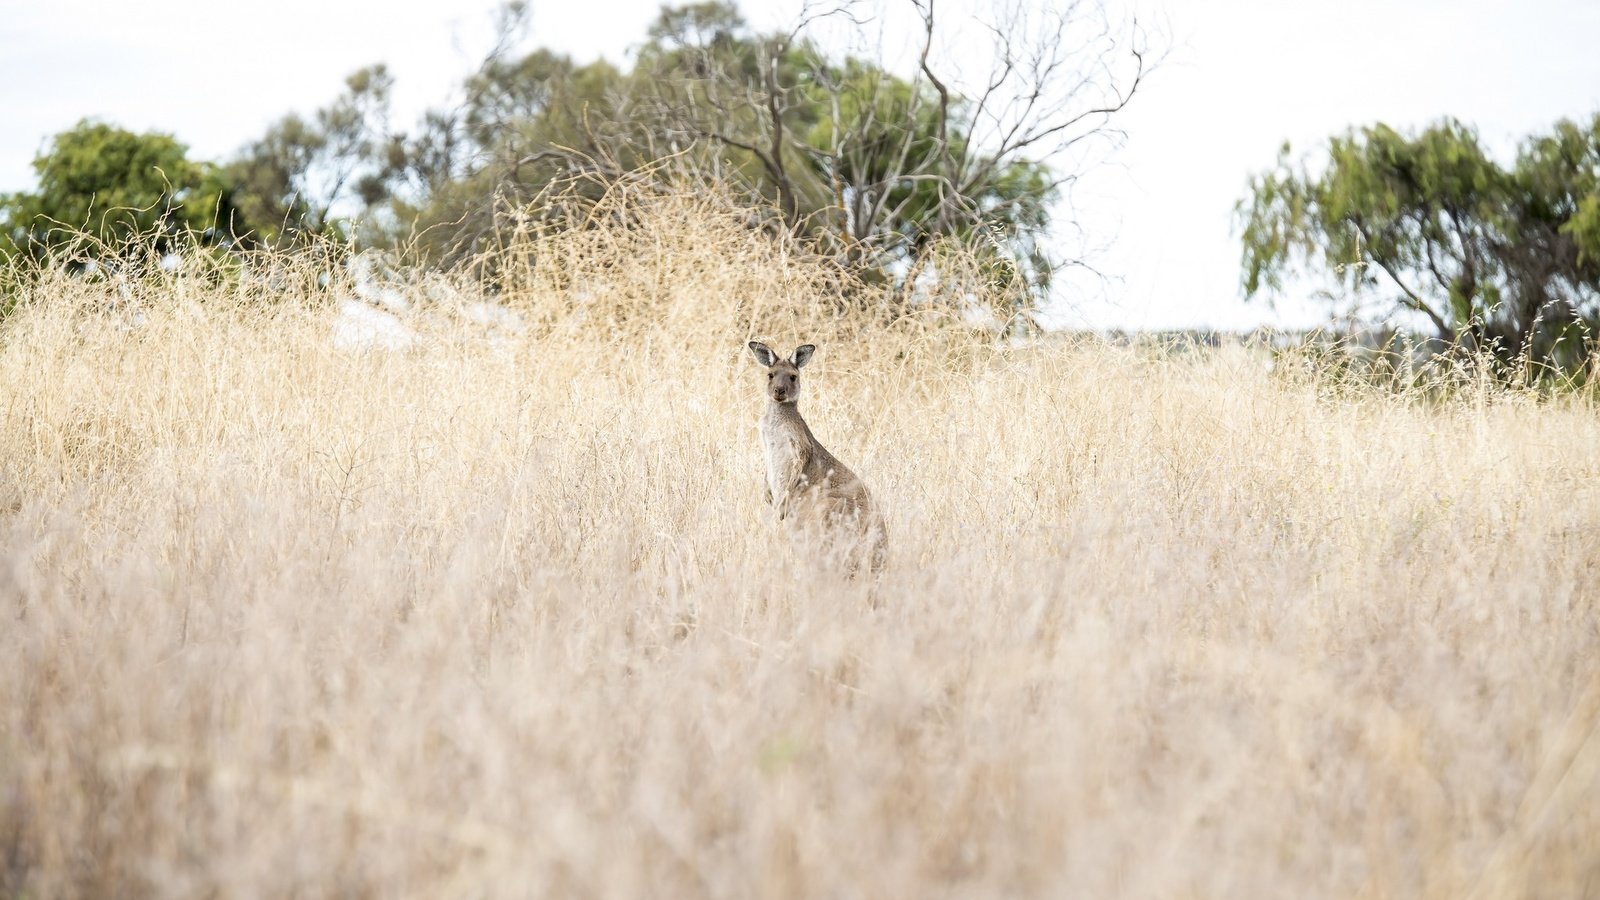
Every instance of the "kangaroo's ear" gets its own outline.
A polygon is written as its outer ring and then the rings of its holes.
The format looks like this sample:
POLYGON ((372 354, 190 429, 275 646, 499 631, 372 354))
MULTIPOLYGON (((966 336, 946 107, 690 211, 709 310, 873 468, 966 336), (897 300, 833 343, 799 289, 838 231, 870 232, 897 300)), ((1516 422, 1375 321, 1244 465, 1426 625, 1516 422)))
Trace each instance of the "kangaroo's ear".
POLYGON ((816 349, 814 345, 810 344, 806 344, 797 348, 794 354, 793 360, 794 364, 797 368, 802 367, 807 363, 816 349))
POLYGON ((757 341, 751 341, 748 345, 755 358, 761 365, 769 368, 776 364, 777 360, 776 354, 765 344, 757 341))

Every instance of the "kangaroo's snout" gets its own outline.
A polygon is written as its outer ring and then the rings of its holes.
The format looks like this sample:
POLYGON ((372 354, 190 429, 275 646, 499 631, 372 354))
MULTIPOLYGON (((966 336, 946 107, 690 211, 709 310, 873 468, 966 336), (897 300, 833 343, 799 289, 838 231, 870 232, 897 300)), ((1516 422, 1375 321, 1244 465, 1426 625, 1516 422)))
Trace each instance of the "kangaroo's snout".
POLYGON ((768 373, 768 392, 772 399, 781 403, 797 398, 799 392, 798 373, 785 371, 775 368, 768 373))

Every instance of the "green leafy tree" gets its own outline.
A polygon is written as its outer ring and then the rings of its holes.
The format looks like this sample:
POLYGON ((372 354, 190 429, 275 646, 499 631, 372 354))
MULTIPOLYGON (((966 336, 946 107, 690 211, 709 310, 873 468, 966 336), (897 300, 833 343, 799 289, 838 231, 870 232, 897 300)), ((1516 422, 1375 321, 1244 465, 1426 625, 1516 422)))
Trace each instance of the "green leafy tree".
POLYGON ((792 33, 761 35, 753 33, 733 5, 720 2, 706 2, 664 8, 648 30, 650 39, 641 50, 633 81, 639 111, 657 140, 679 153, 680 169, 687 169, 691 177, 740 176, 774 204, 790 227, 796 227, 827 197, 824 191, 809 178, 801 151, 802 136, 816 124, 823 112, 803 84, 810 74, 826 64, 818 50, 792 33))
POLYGON ((446 265, 472 257, 496 236, 502 212, 525 208, 554 184, 588 174, 596 177, 568 184, 570 190, 595 197, 608 183, 649 160, 631 137, 618 137, 616 133, 633 126, 614 111, 623 75, 604 60, 580 66, 562 55, 539 49, 515 61, 487 64, 466 83, 464 102, 454 109, 430 111, 418 133, 403 137, 394 179, 392 207, 396 221, 409 223, 417 248, 446 265))
POLYGON ((1047 233, 1062 180, 1050 167, 1022 156, 1006 159, 972 149, 971 103, 959 97, 942 98, 934 88, 898 78, 865 61, 852 59, 819 72, 809 80, 818 106, 827 110, 805 137, 804 152, 812 170, 829 189, 828 203, 816 211, 818 230, 836 237, 843 253, 853 261, 874 256, 881 260, 910 262, 912 279, 926 253, 941 239, 955 239, 985 253, 988 269, 998 280, 1026 279, 1042 295, 1053 269, 1039 240, 1047 233))
POLYGON ((54 137, 48 150, 32 161, 38 182, 36 190, 0 196, 0 253, 25 255, 40 260, 71 246, 83 261, 136 252, 142 255, 151 247, 163 253, 185 237, 225 244, 242 224, 227 177, 212 164, 188 160, 186 147, 167 133, 138 134, 112 125, 87 120, 54 137), (84 235, 94 240, 86 246, 84 235))
POLYGON ((1586 333, 1600 315, 1600 231, 1594 228, 1600 155, 1600 116, 1587 126, 1562 121, 1551 134, 1525 140, 1513 165, 1501 166, 1485 151, 1474 129, 1448 119, 1411 136, 1379 124, 1333 138, 1314 169, 1285 146, 1275 169, 1255 176, 1237 214, 1242 236, 1243 289, 1247 297, 1281 294, 1287 279, 1307 273, 1331 283, 1324 296, 1336 304, 1374 295, 1390 310, 1426 321, 1437 338, 1449 345, 1488 352, 1508 366, 1569 367, 1588 356, 1586 333))
POLYGON ((1600 117, 1597 113, 1586 126, 1570 121, 1559 122, 1548 135, 1536 136, 1523 143, 1510 176, 1503 236, 1493 248, 1513 288, 1505 297, 1510 305, 1503 317, 1523 326, 1513 331, 1508 349, 1513 355, 1527 353, 1542 361, 1553 351, 1570 362, 1587 350, 1584 331, 1592 328, 1600 316, 1600 117), (1565 347, 1549 347, 1559 340, 1565 347))
POLYGON ((415 131, 394 135, 386 149, 387 207, 397 234, 435 263, 450 265, 470 259, 496 240, 504 212, 527 208, 553 185, 586 174, 598 174, 596 180, 567 185, 597 195, 608 181, 649 160, 644 155, 630 153, 635 141, 612 136, 619 130, 633 127, 626 114, 616 110, 624 74, 604 60, 581 65, 567 56, 544 49, 517 51, 528 27, 528 6, 511 2, 501 10, 497 42, 463 84, 455 102, 429 110, 415 131))
POLYGON ((345 97, 312 118, 286 117, 230 167, 250 219, 269 240, 284 232, 349 234, 339 209, 363 215, 387 241, 407 241, 444 265, 470 259, 501 233, 505 214, 521 215, 557 183, 574 202, 597 198, 618 180, 648 173, 660 183, 733 185, 767 201, 775 214, 757 225, 807 235, 854 271, 903 284, 911 294, 940 244, 956 243, 979 252, 982 277, 1014 285, 1020 311, 1039 303, 1061 261, 1049 257, 1044 239, 1057 221, 1061 188, 1079 173, 1045 162, 1077 157, 1088 143, 1116 137, 1110 122, 1130 101, 1147 72, 1142 31, 1122 41, 1104 9, 1091 0, 1037 13, 1014 10, 993 29, 995 69, 963 88, 932 49, 941 42, 932 0, 912 0, 923 24, 918 68, 908 76, 892 74, 871 60, 832 57, 803 34, 818 17, 850 18, 849 4, 811 12, 789 32, 753 31, 732 3, 710 0, 661 9, 628 72, 601 61, 585 65, 545 49, 518 51, 528 25, 528 5, 516 1, 503 8, 496 45, 462 86, 458 101, 430 111, 410 135, 387 130, 387 74, 379 67, 356 74, 345 97))
POLYGON ((714 151, 712 163, 729 160, 773 200, 789 226, 830 242, 850 266, 898 276, 913 288, 934 245, 951 239, 987 255, 986 269, 996 277, 1027 288, 1014 296, 1021 311, 1040 302, 1059 263, 1043 251, 1062 187, 1079 173, 1045 165, 1097 139, 1112 137, 1109 121, 1131 101, 1146 73, 1144 36, 1136 29, 1126 45, 1114 38, 1104 8, 1078 3, 1031 18, 1019 13, 993 29, 996 66, 964 94, 932 49, 940 41, 933 1, 917 0, 922 43, 918 69, 911 78, 899 77, 864 59, 833 60, 795 31, 762 35, 750 32, 731 5, 713 2, 664 9, 639 60, 659 130, 678 140, 703 142, 714 151))
POLYGON ((330 104, 307 118, 294 114, 285 116, 227 166, 227 175, 237 186, 239 207, 258 230, 251 236, 264 244, 291 243, 316 236, 347 237, 352 234, 351 219, 380 208, 390 193, 390 181, 401 162, 389 126, 389 105, 393 79, 383 64, 360 69, 346 79, 346 90, 330 104))

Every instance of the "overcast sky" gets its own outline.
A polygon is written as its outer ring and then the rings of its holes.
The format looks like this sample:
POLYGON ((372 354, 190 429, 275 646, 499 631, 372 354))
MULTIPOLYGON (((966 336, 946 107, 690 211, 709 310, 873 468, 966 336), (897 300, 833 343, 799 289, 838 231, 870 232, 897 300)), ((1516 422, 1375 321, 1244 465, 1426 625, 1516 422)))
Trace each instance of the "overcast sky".
MULTIPOLYGON (((1074 285, 1059 321, 1097 327, 1249 326, 1262 323, 1314 324, 1323 308, 1291 299, 1274 310, 1239 299, 1237 243, 1231 234, 1231 211, 1251 173, 1271 164, 1283 140, 1305 149, 1352 125, 1382 121, 1406 129, 1449 114, 1476 125, 1492 145, 1509 153, 1516 137, 1564 118, 1600 113, 1600 0, 1349 0, 1333 3, 1274 0, 1137 0, 1147 20, 1160 18, 1170 35, 1171 55, 1120 121, 1128 140, 1075 194, 1073 211, 1094 236, 1111 240, 1096 264, 1113 279, 1074 285)), ((134 129, 172 132, 201 159, 224 159, 286 111, 310 111, 338 94, 345 74, 370 62, 386 62, 396 77, 396 125, 405 126, 425 107, 443 100, 488 46, 493 0, 447 3, 427 0, 283 0, 266 6, 199 0, 53 0, 10 5, 0 23, 0 192, 32 187, 30 161, 52 135, 89 116, 134 129)), ((533 1, 533 42, 586 59, 600 54, 622 63, 659 6, 658 0, 533 1)), ((789 21, 800 3, 750 2, 741 6, 758 26, 789 21)))

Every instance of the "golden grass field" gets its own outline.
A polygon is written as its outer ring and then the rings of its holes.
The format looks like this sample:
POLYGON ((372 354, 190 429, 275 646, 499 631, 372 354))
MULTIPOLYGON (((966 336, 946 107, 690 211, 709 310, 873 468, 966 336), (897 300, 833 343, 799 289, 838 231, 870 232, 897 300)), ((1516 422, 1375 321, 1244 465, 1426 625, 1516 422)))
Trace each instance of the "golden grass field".
POLYGON ((402 315, 416 341, 401 350, 336 348, 339 282, 212 283, 179 270, 133 287, 48 275, 0 328, 0 896, 319 897, 1600 897, 1600 411, 1593 400, 1465 388, 1446 397, 1340 386, 1252 351, 1125 347, 1057 339, 1006 346, 930 314, 870 323, 830 313, 834 283, 819 265, 682 197, 644 209, 626 226, 526 237, 499 288, 526 328, 476 325, 459 307, 484 289, 465 281, 402 315), (790 546, 761 503, 760 375, 744 344, 818 344, 801 403, 818 437, 868 481, 889 518, 890 561, 878 582, 845 580, 790 546))

